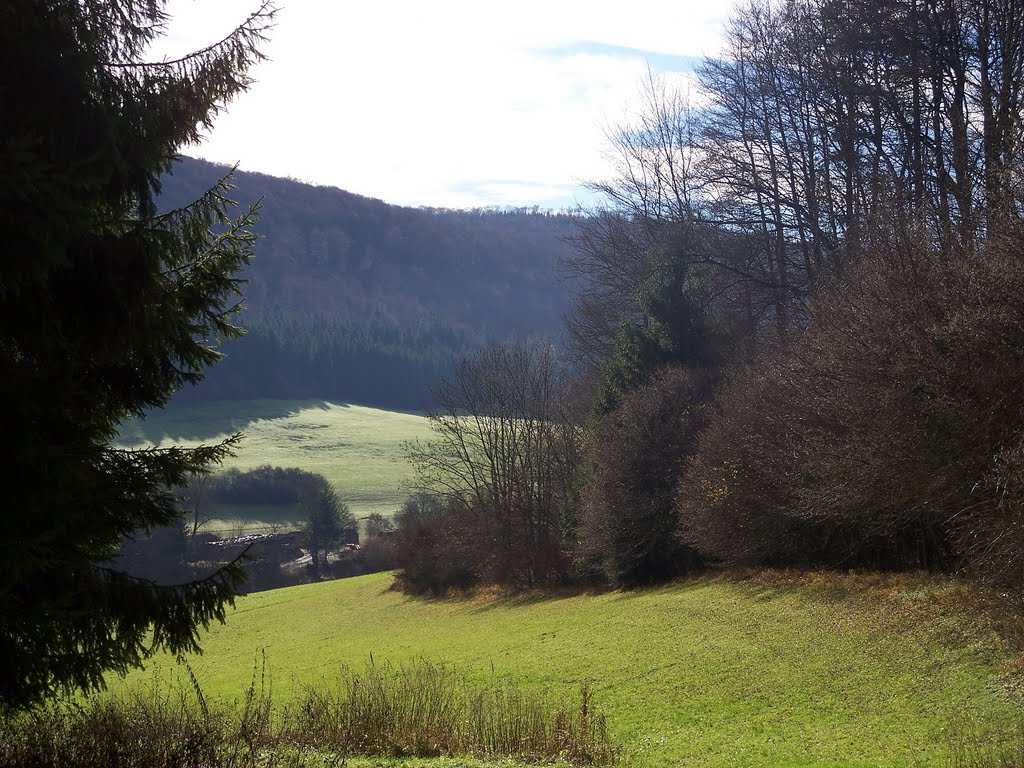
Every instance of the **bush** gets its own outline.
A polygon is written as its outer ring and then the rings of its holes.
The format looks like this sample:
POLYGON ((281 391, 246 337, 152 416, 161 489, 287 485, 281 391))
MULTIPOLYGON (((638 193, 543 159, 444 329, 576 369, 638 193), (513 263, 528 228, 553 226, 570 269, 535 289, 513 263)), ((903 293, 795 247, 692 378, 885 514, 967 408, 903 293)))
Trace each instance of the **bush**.
POLYGON ((394 569, 398 567, 397 556, 397 544, 392 540, 379 537, 368 538, 362 545, 359 554, 367 573, 372 573, 394 569))
POLYGON ((963 566, 996 581, 1024 584, 1024 487, 1021 483, 1024 454, 1024 344, 1024 239, 992 236, 983 246, 954 256, 927 250, 925 234, 913 238, 875 237, 872 258, 812 307, 809 329, 734 373, 686 471, 677 498, 681 538, 707 555, 724 561, 940 569, 963 566))
POLYGON ((414 593, 442 593, 452 587, 461 588, 470 586, 478 581, 473 569, 475 564, 472 548, 463 546, 463 538, 472 535, 468 521, 437 497, 421 493, 408 499, 397 517, 399 529, 395 545, 395 563, 400 570, 398 581, 405 590, 414 593))

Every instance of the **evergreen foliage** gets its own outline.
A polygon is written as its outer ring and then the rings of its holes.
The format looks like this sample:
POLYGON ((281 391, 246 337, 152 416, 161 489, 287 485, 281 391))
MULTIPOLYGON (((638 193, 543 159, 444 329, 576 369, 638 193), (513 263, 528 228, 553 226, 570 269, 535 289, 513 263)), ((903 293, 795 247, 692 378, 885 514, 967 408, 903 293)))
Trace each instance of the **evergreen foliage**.
POLYGON ((627 393, 617 408, 593 425, 589 455, 592 464, 581 494, 581 520, 578 531, 579 554, 584 563, 591 563, 612 585, 629 586, 656 582, 699 569, 704 564, 693 549, 674 538, 679 517, 673 500, 684 459, 692 452, 696 436, 704 426, 708 393, 713 384, 705 374, 668 366, 655 372, 648 382, 627 393))
POLYGON ((184 390, 178 399, 187 403, 203 400, 241 400, 265 398, 292 399, 314 397, 394 409, 425 409, 429 403, 429 390, 442 377, 450 373, 456 359, 470 351, 473 343, 461 332, 445 326, 423 322, 415 326, 348 322, 329 315, 297 315, 277 312, 254 315, 248 309, 244 324, 246 334, 223 345, 225 360, 213 370, 202 388, 184 390))
POLYGON ((316 573, 320 573, 327 565, 327 552, 341 543, 358 543, 358 530, 356 522, 347 505, 341 501, 332 485, 323 476, 316 476, 316 481, 309 484, 305 490, 300 501, 303 518, 300 526, 305 535, 310 552, 312 568, 316 573))
POLYGON ((162 2, 55 0, 13 0, 0 6, 0 58, 5 76, 0 92, 0 221, 5 248, 0 271, 0 392, 6 405, 0 425, 20 442, 7 467, 10 474, 0 560, 5 564, 0 593, 0 707, 26 707, 61 689, 100 688, 107 671, 126 671, 160 648, 178 653, 198 651, 198 630, 223 616, 242 580, 236 563, 196 583, 168 587, 125 574, 110 559, 133 529, 164 526, 180 516, 173 489, 226 456, 238 440, 192 449, 125 451, 109 446, 119 422, 165 404, 182 385, 196 383, 219 356, 212 342, 238 334, 232 322, 239 286, 235 273, 250 259, 255 208, 234 216, 225 179, 189 206, 158 214, 153 197, 179 146, 195 141, 229 100, 243 90, 275 10, 266 2, 225 39, 192 55, 159 64, 139 63, 166 20, 162 2))
POLYGON ((638 288, 635 298, 641 314, 639 321, 623 320, 614 341, 611 354, 602 367, 592 412, 595 417, 601 417, 612 411, 625 395, 646 381, 651 374, 661 366, 676 364, 702 368, 713 365, 718 350, 716 332, 708 311, 707 287, 704 283, 704 270, 677 256, 665 256, 660 265, 638 288))

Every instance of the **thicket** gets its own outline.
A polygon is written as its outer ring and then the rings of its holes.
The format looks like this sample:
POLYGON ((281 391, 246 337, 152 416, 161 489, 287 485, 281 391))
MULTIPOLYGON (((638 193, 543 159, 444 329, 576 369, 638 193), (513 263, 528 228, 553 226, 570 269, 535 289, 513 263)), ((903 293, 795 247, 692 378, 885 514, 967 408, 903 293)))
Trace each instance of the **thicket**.
POLYGON ((471 539, 473 534, 468 521, 460 512, 459 506, 453 508, 441 497, 420 491, 409 498, 396 517, 399 533, 394 552, 395 562, 400 569, 399 582, 406 591, 417 593, 442 593, 451 588, 463 588, 475 584, 481 576, 472 570, 475 558, 467 557, 463 537, 471 539))
MULTIPOLYGON (((295 521, 306 527, 315 515, 316 499, 334 490, 322 475, 297 468, 263 465, 249 470, 230 469, 217 474, 194 474, 188 477, 188 483, 176 490, 184 516, 185 531, 191 539, 204 532, 203 528, 210 519, 216 517, 214 504, 246 505, 271 505, 294 506, 295 521)), ((346 506, 340 516, 345 541, 354 543, 358 541, 356 524, 346 506)), ((334 505, 341 509, 345 506, 337 499, 334 505)))
POLYGON ((1024 403, 1018 383, 1024 370, 1024 312, 1017 297, 1024 286, 1024 239, 991 235, 975 250, 950 259, 925 251, 919 237, 911 241, 873 239, 873 261, 859 267, 811 309, 811 324, 785 347, 770 350, 735 371, 685 473, 679 499, 682 536, 726 562, 820 562, 881 567, 947 569, 968 566, 987 578, 1021 581, 1020 449, 1024 403), (688 497, 683 488, 701 491, 688 497))
POLYGON ((297 468, 264 465, 250 470, 229 469, 223 472, 203 477, 194 477, 189 487, 185 490, 186 500, 192 500, 200 494, 204 503, 247 504, 283 504, 298 503, 306 493, 322 479, 320 475, 297 468))
MULTIPOLYGON (((1024 336, 1019 308, 1021 235, 1019 199, 1010 180, 1020 177, 1021 47, 1024 18, 1004 4, 867 3, 852 8, 825 1, 806 3, 752 3, 736 13, 727 30, 725 56, 706 62, 699 75, 710 106, 694 119, 678 96, 650 84, 647 111, 639 129, 619 136, 624 174, 614 183, 620 227, 650 229, 650 220, 700 221, 706 234, 688 258, 706 269, 707 313, 726 329, 720 358, 729 362, 703 429, 691 434, 675 492, 676 538, 714 562, 944 569, 969 568, 986 577, 1021 584, 1017 452, 1022 427, 1018 381, 1024 336), (649 199, 667 199, 667 206, 651 208, 649 199)), ((653 456, 663 440, 654 437, 646 450, 653 456)))
MULTIPOLYGON (((726 28, 724 51, 698 69, 700 110, 691 110, 684 95, 651 78, 638 119, 611 132, 616 174, 595 185, 608 204, 581 222, 573 255, 564 266, 581 286, 566 324, 590 405, 550 415, 581 439, 567 492, 559 495, 560 540, 580 572, 623 586, 663 579, 704 562, 969 571, 1002 584, 1024 586, 1022 398, 1024 207, 1024 17, 1014 3, 899 0, 890 3, 756 2, 739 7, 726 28)), ((478 512, 441 538, 481 534, 478 512)), ((468 452, 466 466, 487 467, 486 454, 468 452)), ((482 400, 463 409, 478 418, 489 413, 482 400)), ((486 579, 487 569, 467 559, 468 572, 486 579)))

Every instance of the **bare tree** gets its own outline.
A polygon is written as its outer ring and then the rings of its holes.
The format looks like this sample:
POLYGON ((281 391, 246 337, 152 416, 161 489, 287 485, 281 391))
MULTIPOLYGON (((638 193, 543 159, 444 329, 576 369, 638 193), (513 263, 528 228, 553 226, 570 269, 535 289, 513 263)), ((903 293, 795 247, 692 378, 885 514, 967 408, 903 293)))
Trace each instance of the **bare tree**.
POLYGON ((562 267, 579 288, 565 323, 581 363, 597 366, 609 355, 622 320, 642 322, 642 312, 637 299, 643 287, 664 267, 666 251, 672 251, 672 258, 700 263, 706 256, 691 231, 695 216, 693 208, 692 170, 695 143, 693 118, 686 95, 670 87, 650 73, 641 90, 641 110, 633 123, 613 126, 606 132, 610 147, 608 156, 614 170, 612 179, 596 181, 589 186, 606 200, 602 208, 580 219, 579 232, 572 240, 574 248, 562 267))
POLYGON ((563 579, 569 564, 563 552, 561 520, 572 495, 572 476, 578 460, 580 435, 577 427, 566 412, 569 378, 552 345, 515 343, 489 346, 460 363, 450 379, 443 380, 435 396, 436 406, 429 414, 434 435, 430 442, 413 444, 409 449, 422 486, 446 497, 448 505, 469 528, 463 553, 481 579, 524 587, 563 579))
POLYGON ((186 535, 191 539, 195 539, 200 529, 213 519, 209 516, 208 509, 212 478, 210 474, 200 474, 194 473, 189 476, 188 484, 182 489, 181 497, 186 516, 184 522, 186 526, 186 535))
POLYGON ((366 517, 361 518, 364 522, 364 526, 367 538, 380 537, 384 532, 393 528, 392 522, 385 516, 379 513, 373 513, 366 517))

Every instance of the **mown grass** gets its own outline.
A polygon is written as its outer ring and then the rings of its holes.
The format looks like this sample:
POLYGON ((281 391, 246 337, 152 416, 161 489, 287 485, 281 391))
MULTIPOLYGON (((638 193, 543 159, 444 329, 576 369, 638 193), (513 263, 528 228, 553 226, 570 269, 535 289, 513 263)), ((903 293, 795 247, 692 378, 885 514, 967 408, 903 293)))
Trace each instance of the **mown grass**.
MULTIPOLYGON (((224 463, 223 468, 249 469, 261 465, 296 467, 325 475, 358 518, 377 512, 391 517, 405 500, 412 470, 401 447, 405 442, 429 437, 428 422, 423 416, 318 400, 285 401, 277 400, 255 400, 177 405, 123 425, 118 443, 126 447, 188 445, 212 442, 240 431, 246 436, 236 456, 224 463)), ((239 520, 247 521, 252 528, 287 521, 280 510, 255 505, 245 510, 235 504, 231 510, 213 510, 217 528, 235 528, 239 520)))
MULTIPOLYGON (((442 599, 411 598, 389 590, 390 576, 376 575, 254 594, 239 601, 226 626, 214 627, 205 639, 206 654, 189 662, 208 693, 231 698, 246 688, 254 656, 265 651, 278 695, 297 696, 310 685, 329 685, 340 669, 356 667, 370 658, 405 665, 418 658, 451 665, 474 684, 513 683, 523 689, 568 696, 585 680, 629 763, 690 766, 910 766, 952 765, 951 743, 968 733, 972 745, 1013 732, 1019 710, 1000 679, 1007 658, 989 626, 963 618, 962 587, 952 582, 928 579, 761 574, 745 579, 710 577, 645 591, 507 597, 486 594, 442 599)), ((122 685, 143 686, 151 675, 174 676, 175 662, 161 658, 151 671, 130 676, 122 685)))

